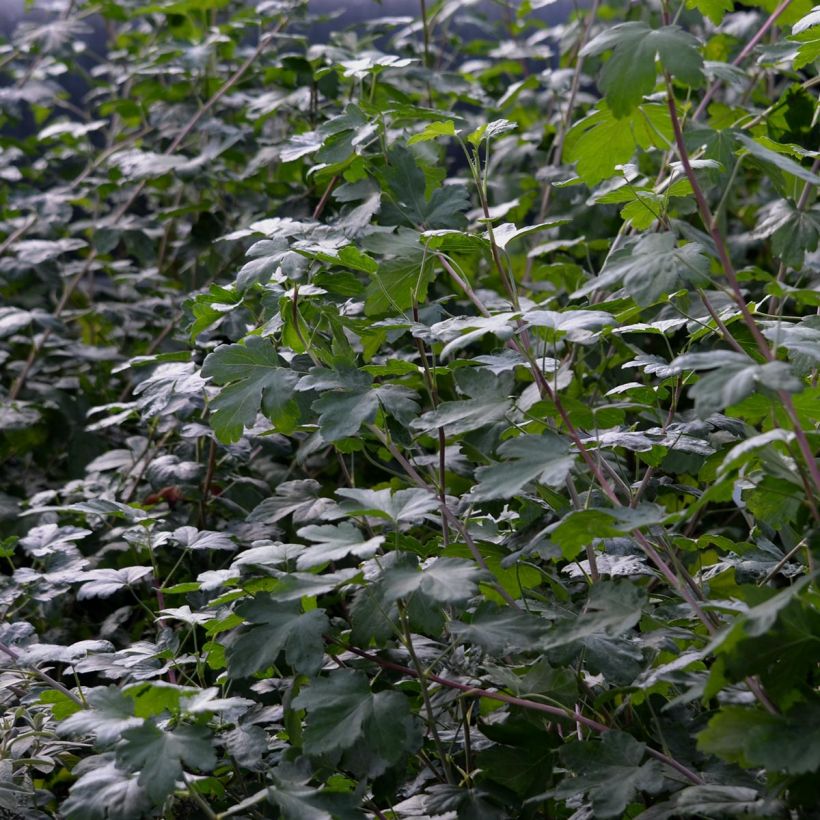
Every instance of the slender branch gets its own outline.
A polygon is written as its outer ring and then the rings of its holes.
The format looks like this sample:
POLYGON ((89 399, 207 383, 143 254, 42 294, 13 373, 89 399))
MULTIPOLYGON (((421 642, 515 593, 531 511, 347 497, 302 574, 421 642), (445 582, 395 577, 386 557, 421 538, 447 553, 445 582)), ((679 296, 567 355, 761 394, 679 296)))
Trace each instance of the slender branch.
POLYGON ((206 471, 202 486, 202 499, 200 503, 200 528, 205 528, 207 520, 207 507, 211 492, 216 465, 217 446, 215 437, 211 436, 209 443, 206 471))
MULTIPOLYGON (((590 31, 597 15, 600 0, 593 0, 589 11, 584 22, 584 26, 576 48, 575 66, 564 113, 562 118, 554 141, 550 149, 550 154, 547 166, 553 167, 561 164, 566 136, 572 124, 572 116, 580 84, 584 59, 580 54, 589 37, 590 31)), ((542 223, 548 211, 553 187, 547 179, 544 183, 537 221, 542 223)), ((532 258, 528 258, 527 267, 530 272, 533 262, 532 258)))
POLYGON ((807 547, 807 539, 805 538, 800 541, 790 550, 777 563, 758 584, 758 586, 764 585, 773 579, 795 554, 803 547, 807 547))
MULTIPOLYGON (((430 369, 426 348, 424 342, 416 336, 415 340, 422 367, 423 375, 432 406, 436 408, 440 401, 435 379, 430 369)), ((438 448, 439 492, 439 500, 442 505, 446 505, 446 435, 443 427, 437 429, 438 448)), ((443 543, 445 547, 449 545, 449 527, 446 519, 442 517, 442 529, 443 543)), ((414 321, 419 322, 418 304, 414 301, 412 308, 414 321)))
POLYGON ((770 361, 773 357, 771 351, 759 328, 750 313, 743 296, 725 240, 716 223, 707 200, 693 169, 686 146, 675 100, 671 78, 667 73, 666 77, 667 91, 667 104, 671 119, 676 146, 684 171, 693 191, 701 218, 715 246, 723 270, 730 287, 732 296, 763 357, 770 361))
POLYGON ((37 221, 37 217, 36 214, 31 216, 18 228, 7 237, 0 246, 0 257, 12 245, 28 231, 37 221))
MULTIPOLYGON (((466 684, 427 672, 427 679, 447 688, 458 690, 470 696, 488 699, 529 710, 541 712, 573 724, 579 724, 598 733, 605 733, 611 730, 609 726, 586 716, 576 711, 466 684)), ((414 669, 379 657, 373 654, 333 639, 333 643, 358 656, 384 668, 417 678, 418 674, 414 669)), ((647 746, 646 751, 648 755, 674 769, 693 784, 700 785, 704 782, 700 776, 672 757, 647 746)))
MULTIPOLYGON (((521 343, 514 338, 507 342, 529 362, 531 371, 542 395, 554 404, 580 454, 595 477, 600 487, 610 500, 617 506, 622 506, 621 502, 610 483, 601 470, 600 466, 583 443, 578 432, 559 398, 540 369, 535 362, 530 351, 521 343)), ((479 309, 484 316, 490 316, 489 312, 472 289, 455 270, 444 255, 438 254, 439 261, 447 272, 479 309)))
POLYGON ((745 351, 728 329, 704 292, 699 289, 698 292, 702 302, 707 311, 714 322, 723 340, 737 352, 746 355, 745 351))
MULTIPOLYGON (((791 0, 782 0, 779 4, 731 62, 732 66, 737 66, 746 59, 782 14, 791 4, 791 0)), ((708 88, 693 115, 693 119, 697 120, 705 110, 720 85, 720 81, 715 81, 708 88)))
POLYGON ((431 66, 430 39, 430 31, 427 6, 426 5, 426 0, 420 0, 420 7, 422 27, 423 37, 424 61, 424 66, 429 69, 431 66))
POLYGON ((338 175, 334 175, 328 183, 322 195, 313 212, 312 217, 313 220, 318 220, 322 214, 333 190, 339 179, 338 175))

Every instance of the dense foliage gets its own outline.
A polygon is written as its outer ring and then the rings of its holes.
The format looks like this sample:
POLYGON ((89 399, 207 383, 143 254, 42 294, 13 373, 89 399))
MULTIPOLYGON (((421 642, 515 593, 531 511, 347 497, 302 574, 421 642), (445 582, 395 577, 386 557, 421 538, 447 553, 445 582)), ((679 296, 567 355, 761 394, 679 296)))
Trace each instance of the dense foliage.
POLYGON ((467 0, 422 1, 420 18, 384 18, 312 43, 309 10, 292 0, 60 0, 49 18, 24 22, 0 52, 0 376, 0 558, 0 816, 27 818, 538 818, 807 817, 817 804, 820 755, 818 556, 820 297, 817 104, 820 8, 802 0, 581 3, 560 27, 545 26, 536 0, 489 15, 467 0), (85 45, 89 31, 105 32, 104 54, 85 45))

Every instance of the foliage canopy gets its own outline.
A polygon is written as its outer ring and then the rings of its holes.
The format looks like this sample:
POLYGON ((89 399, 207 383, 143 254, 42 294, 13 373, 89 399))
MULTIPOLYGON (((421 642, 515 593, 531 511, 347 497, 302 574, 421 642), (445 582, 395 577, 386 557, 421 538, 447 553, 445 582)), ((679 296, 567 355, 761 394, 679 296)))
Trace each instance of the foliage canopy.
POLYGON ((820 301, 818 76, 820 8, 805 2, 707 0, 583 3, 559 26, 547 26, 530 0, 491 16, 463 0, 421 3, 422 18, 379 18, 321 43, 310 40, 316 19, 297 0, 79 0, 51 3, 54 14, 22 25, 0 52, 0 455, 0 608, 0 813, 7 817, 129 820, 133 818, 559 818, 796 817, 817 807, 820 758, 818 555, 820 301), (96 26, 107 31, 107 53, 91 53, 82 39, 96 26), (80 109, 62 84, 67 76, 85 84, 80 109))

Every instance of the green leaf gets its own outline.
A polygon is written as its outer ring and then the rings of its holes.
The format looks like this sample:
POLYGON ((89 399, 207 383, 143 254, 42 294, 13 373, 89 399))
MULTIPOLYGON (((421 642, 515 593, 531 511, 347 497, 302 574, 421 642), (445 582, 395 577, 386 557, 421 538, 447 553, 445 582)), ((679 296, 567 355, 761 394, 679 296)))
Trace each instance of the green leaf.
POLYGON ((355 794, 315 789, 307 784, 287 782, 275 779, 276 785, 267 789, 269 801, 280 810, 281 816, 290 820, 351 820, 361 818, 361 813, 357 812, 355 794))
POLYGON ((471 398, 464 400, 441 402, 436 409, 425 413, 411 424, 412 428, 421 432, 429 432, 443 427, 447 435, 458 435, 496 422, 505 417, 512 407, 512 401, 508 394, 513 384, 509 374, 502 374, 497 377, 487 369, 472 368, 459 371, 457 378, 460 390, 471 398))
POLYGON ((394 552, 396 559, 385 571, 380 581, 380 586, 384 600, 391 602, 401 599, 408 599, 418 592, 426 598, 441 603, 454 603, 466 601, 476 593, 478 582, 484 578, 484 573, 471 562, 455 558, 438 558, 425 568, 420 570, 416 557, 394 552))
POLYGON ((545 433, 540 436, 526 435, 507 440, 499 446, 497 453, 506 460, 488 466, 480 467, 475 474, 479 483, 471 490, 470 497, 475 500, 506 499, 515 496, 530 482, 536 481, 550 487, 561 486, 570 472, 575 461, 566 442, 555 434, 545 433))
POLYGON ((616 118, 611 108, 604 104, 574 124, 567 134, 564 154, 567 161, 577 163, 577 173, 587 185, 592 186, 613 175, 617 166, 629 162, 638 149, 647 150, 651 148, 667 149, 673 138, 672 127, 667 108, 659 104, 649 103, 637 107, 623 118, 616 118))
POLYGON ((545 620, 523 612, 516 611, 508 607, 503 609, 489 602, 484 602, 468 622, 451 621, 446 628, 456 639, 479 646, 486 651, 501 657, 513 651, 532 650, 537 646, 549 624, 545 620))
POLYGON ((695 37, 676 26, 667 26, 654 30, 643 22, 631 21, 612 26, 589 42, 580 52, 581 56, 599 55, 612 50, 612 55, 602 68, 599 83, 615 116, 619 119, 626 116, 641 103, 643 97, 654 90, 657 74, 655 62, 658 57, 664 68, 676 79, 692 87, 699 87, 703 81, 703 59, 699 51, 700 43, 695 37))
POLYGON ((539 640, 538 647, 544 650, 551 649, 579 641, 594 635, 602 635, 608 637, 616 637, 633 628, 641 618, 642 610, 646 603, 646 593, 628 580, 600 581, 592 587, 584 611, 576 618, 556 624, 539 640))
POLYGON ((570 512, 550 532, 550 539, 559 545, 565 558, 571 561, 588 545, 601 538, 608 538, 628 533, 633 530, 659 523, 665 519, 665 511, 656 504, 642 504, 636 508, 589 509, 570 512))
POLYGON ((301 378, 297 390, 323 390, 323 395, 313 403, 313 409, 319 413, 319 423, 322 436, 326 441, 333 441, 357 434, 362 424, 373 422, 380 407, 404 424, 408 424, 418 411, 414 392, 400 385, 387 384, 373 387, 371 378, 367 373, 350 368, 333 371, 322 368, 314 368, 308 376, 301 378))
POLYGON ((294 525, 334 516, 335 504, 331 499, 320 497, 321 484, 313 478, 283 482, 277 485, 274 496, 265 499, 248 515, 248 521, 254 522, 275 523, 291 514, 294 525))
POLYGON ((363 771, 370 777, 377 777, 385 772, 389 767, 399 763, 407 753, 416 751, 422 744, 421 720, 411 712, 408 700, 402 693, 395 691, 381 691, 372 695, 372 711, 364 725, 364 734, 366 743, 353 748, 346 756, 349 765, 359 771, 363 771))
POLYGON ((428 288, 434 277, 434 268, 431 260, 425 257, 420 246, 411 254, 383 261, 371 276, 371 282, 366 291, 365 313, 371 316, 407 310, 415 303, 424 303, 428 288))
POLYGON ((490 141, 496 137, 515 130, 519 126, 509 120, 505 119, 498 119, 486 124, 481 125, 468 135, 467 141, 475 147, 478 148, 483 141, 490 141))
POLYGON ((612 818, 624 816, 624 811, 638 792, 658 793, 663 786, 663 775, 658 763, 654 760, 641 764, 646 746, 624 732, 614 730, 608 732, 599 740, 568 744, 560 750, 561 761, 578 776, 563 783, 553 792, 558 797, 571 797, 580 792, 588 793, 591 799, 595 818, 612 818))
MULTIPOLYGON (((780 25, 796 24, 806 15, 808 15, 814 4, 812 0, 792 0, 787 7, 783 8, 781 13, 777 19, 780 25)), ((749 0, 748 5, 759 8, 768 14, 772 14, 781 5, 777 0, 749 0)))
POLYGON ((709 261, 700 245, 691 242, 678 246, 675 235, 671 233, 648 234, 641 238, 630 248, 617 251, 610 256, 600 275, 573 293, 573 299, 622 282, 627 293, 641 305, 649 305, 678 290, 682 282, 697 287, 709 283, 709 261))
POLYGON ((723 18, 726 12, 731 12, 734 8, 734 4, 733 0, 686 0, 687 9, 697 8, 702 14, 710 19, 715 25, 719 25, 723 18))
POLYGON ((764 214, 753 234, 755 238, 772 237, 772 252, 786 264, 798 269, 802 267, 806 253, 815 251, 820 241, 820 208, 800 209, 787 200, 777 200, 764 214))
POLYGON ((419 167, 412 153, 404 147, 396 145, 388 152, 388 164, 383 173, 383 179, 391 195, 390 199, 382 205, 381 218, 385 224, 406 225, 420 229, 462 228, 467 224, 463 213, 470 206, 465 186, 455 185, 436 188, 428 201, 426 194, 426 181, 424 173, 419 167))
POLYGON ((696 384, 690 388, 689 393, 694 400, 697 413, 703 419, 728 406, 737 403, 760 387, 792 393, 800 392, 804 386, 802 381, 794 375, 788 363, 779 361, 771 361, 761 365, 756 363, 744 354, 724 349, 711 352, 686 354, 675 359, 671 364, 676 370, 712 370, 708 374, 701 376, 696 384))
POLYGON ((777 169, 804 181, 814 186, 820 185, 820 177, 809 169, 802 166, 793 160, 788 154, 792 153, 791 146, 785 146, 765 137, 755 139, 743 133, 735 133, 736 142, 755 158, 759 160, 766 166, 777 169))
POLYGON ((750 676, 758 676, 767 688, 770 696, 785 707, 804 698, 802 691, 804 683, 814 666, 813 648, 820 623, 810 576, 805 576, 774 595, 770 589, 760 589, 754 597, 761 601, 736 617, 729 627, 719 633, 707 648, 716 658, 704 691, 705 696, 710 696, 728 681, 735 682, 750 676))
POLYGON ((792 36, 788 39, 799 44, 793 63, 793 67, 797 71, 820 61, 820 16, 816 8, 800 20, 795 23, 792 30, 792 36))
POLYGON ((680 817, 731 817, 735 816, 768 818, 782 816, 785 806, 778 800, 761 797, 759 792, 752 788, 738 786, 700 785, 687 787, 675 793, 672 799, 651 807, 638 816, 640 820, 669 820, 680 817))
POLYGON ((565 340, 573 342, 587 342, 593 339, 598 331, 602 328, 616 323, 615 317, 605 311, 591 310, 572 310, 558 311, 539 309, 529 310, 524 315, 524 320, 529 327, 535 327, 544 329, 547 336, 551 341, 565 340))
POLYGON ((423 432, 430 432, 442 427, 448 436, 459 435, 468 431, 475 430, 503 419, 512 406, 512 400, 505 398, 490 396, 484 399, 477 398, 459 401, 442 402, 435 410, 426 412, 412 424, 413 429, 423 432))
POLYGON ((503 746, 499 744, 491 746, 478 753, 477 760, 484 776, 498 783, 506 789, 511 789, 522 797, 530 796, 541 788, 552 770, 555 752, 546 742, 542 742, 520 747, 503 746))
POLYGON ((293 432, 299 421, 299 409, 292 396, 299 376, 288 368, 283 367, 275 350, 268 340, 251 335, 244 345, 236 344, 220 346, 204 360, 202 375, 211 378, 216 384, 225 385, 211 404, 211 424, 220 440, 230 443, 239 439, 245 427, 253 424, 260 409, 281 432, 293 432))
POLYGON ((770 770, 798 774, 811 773, 820 769, 820 712, 816 705, 800 705, 793 716, 773 715, 758 709, 739 706, 724 706, 709 722, 708 726, 698 734, 698 747, 701 751, 715 755, 746 768, 765 767, 770 770))
POLYGON ((780 323, 763 331, 764 335, 779 347, 783 347, 796 356, 805 357, 815 365, 820 364, 820 324, 816 317, 809 317, 796 324, 780 323))
POLYGON ((327 392, 313 403, 313 409, 319 413, 319 424, 322 437, 327 441, 331 442, 357 434, 364 423, 371 423, 375 420, 379 407, 378 399, 375 391, 367 389, 354 392, 342 391, 327 392))
MULTIPOLYGON (((552 220, 521 228, 516 227, 514 223, 503 223, 496 226, 492 229, 492 237, 499 248, 504 249, 512 242, 522 237, 545 230, 567 224, 572 220, 566 219, 554 219, 552 220)), ((489 239, 490 234, 489 229, 486 236, 489 239)))
POLYGON ((519 317, 519 313, 503 312, 491 316, 465 317, 455 317, 436 324, 430 329, 437 339, 448 342, 441 351, 442 358, 446 358, 452 354, 484 336, 488 332, 501 339, 509 339, 513 333, 515 320, 519 317), (463 329, 469 332, 462 333, 463 329))
POLYGON ((506 816, 498 806, 493 802, 491 794, 486 790, 478 788, 465 788, 455 785, 441 783, 432 786, 427 789, 423 805, 426 817, 454 816, 468 820, 502 820, 506 816))
POLYGON ((350 554, 360 558, 371 558, 386 539, 382 535, 364 539, 359 529, 347 521, 337 525, 313 525, 301 528, 297 534, 301 537, 316 543, 304 550, 297 559, 297 569, 301 570, 308 569, 342 559, 350 554))
POLYGON ((375 490, 344 488, 337 491, 337 495, 350 500, 341 503, 340 508, 346 515, 373 515, 386 518, 397 524, 419 522, 431 513, 439 509, 440 500, 430 492, 416 488, 394 491, 389 489, 375 490))
POLYGON ((417 738, 410 736, 408 721, 410 713, 408 700, 398 692, 371 692, 366 675, 362 672, 344 669, 333 672, 327 677, 314 679, 308 687, 303 688, 292 703, 293 708, 307 710, 307 720, 304 736, 304 750, 311 755, 319 755, 348 750, 363 739, 372 738, 374 745, 372 751, 388 765, 396 760, 409 747, 415 746, 417 738))
POLYGON ((140 775, 122 770, 109 756, 94 756, 83 759, 74 770, 77 779, 71 787, 68 797, 62 805, 62 812, 68 820, 129 820, 144 816, 152 807, 152 800, 139 782, 140 775))
POLYGON ((101 746, 109 745, 117 741, 124 730, 143 724, 142 718, 135 717, 134 711, 135 705, 133 700, 115 686, 86 690, 85 697, 89 708, 74 713, 60 724, 58 732, 62 735, 76 735, 89 734, 94 736, 97 744, 101 746))
POLYGON ((430 123, 419 133, 410 137, 408 141, 408 145, 412 145, 420 142, 424 142, 432 140, 442 136, 451 137, 456 136, 455 123, 451 120, 445 121, 438 121, 430 123))
POLYGON ((241 629, 229 642, 226 654, 229 674, 234 678, 246 677, 275 664, 280 654, 283 650, 287 661, 299 674, 314 674, 321 666, 323 654, 323 636, 329 626, 324 610, 316 609, 301 614, 298 605, 279 601, 269 594, 259 594, 253 600, 240 604, 235 611, 251 624, 241 629))
POLYGON ((141 726, 128 729, 122 734, 122 742, 117 749, 118 762, 139 774, 138 783, 155 803, 161 803, 173 789, 176 781, 182 777, 183 765, 206 772, 216 766, 216 756, 208 729, 203 726, 181 725, 172 731, 164 731, 152 722, 147 721, 141 726))
POLYGON ((151 567, 135 566, 137 567, 124 567, 120 569, 103 569, 91 570, 83 574, 82 579, 83 583, 77 592, 78 601, 96 597, 108 597, 120 590, 140 583, 147 580, 152 573, 151 567))

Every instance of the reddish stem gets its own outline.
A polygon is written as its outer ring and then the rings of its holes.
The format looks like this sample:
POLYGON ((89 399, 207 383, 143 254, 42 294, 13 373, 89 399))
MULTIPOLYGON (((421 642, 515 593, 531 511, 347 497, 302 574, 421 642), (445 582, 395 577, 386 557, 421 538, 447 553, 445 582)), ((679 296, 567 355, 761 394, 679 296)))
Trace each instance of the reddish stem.
MULTIPOLYGON (((672 124, 676 146, 685 174, 691 185, 698 207, 702 222, 712 238, 734 300, 738 306, 743 320, 750 332, 761 354, 766 361, 774 361, 775 357, 760 329, 749 311, 745 301, 723 236, 714 219, 708 203, 691 165, 678 114, 671 79, 667 73, 666 77, 667 93, 667 104, 672 124)), ((816 491, 820 493, 820 468, 807 436, 803 429, 790 395, 784 391, 778 391, 778 395, 792 423, 796 438, 816 491)))
MULTIPOLYGON (((485 698, 529 710, 538 711, 574 724, 579 724, 598 733, 606 733, 612 729, 607 725, 585 716, 577 711, 567 710, 563 708, 473 686, 439 676, 432 673, 425 673, 426 679, 448 688, 461 691, 468 695, 485 698)), ((352 646, 333 640, 333 642, 348 651, 380 666, 419 679, 420 675, 417 671, 411 668, 379 657, 352 646)), ((693 784, 700 785, 704 782, 697 774, 672 758, 647 746, 646 751, 648 755, 676 770, 693 784)))

